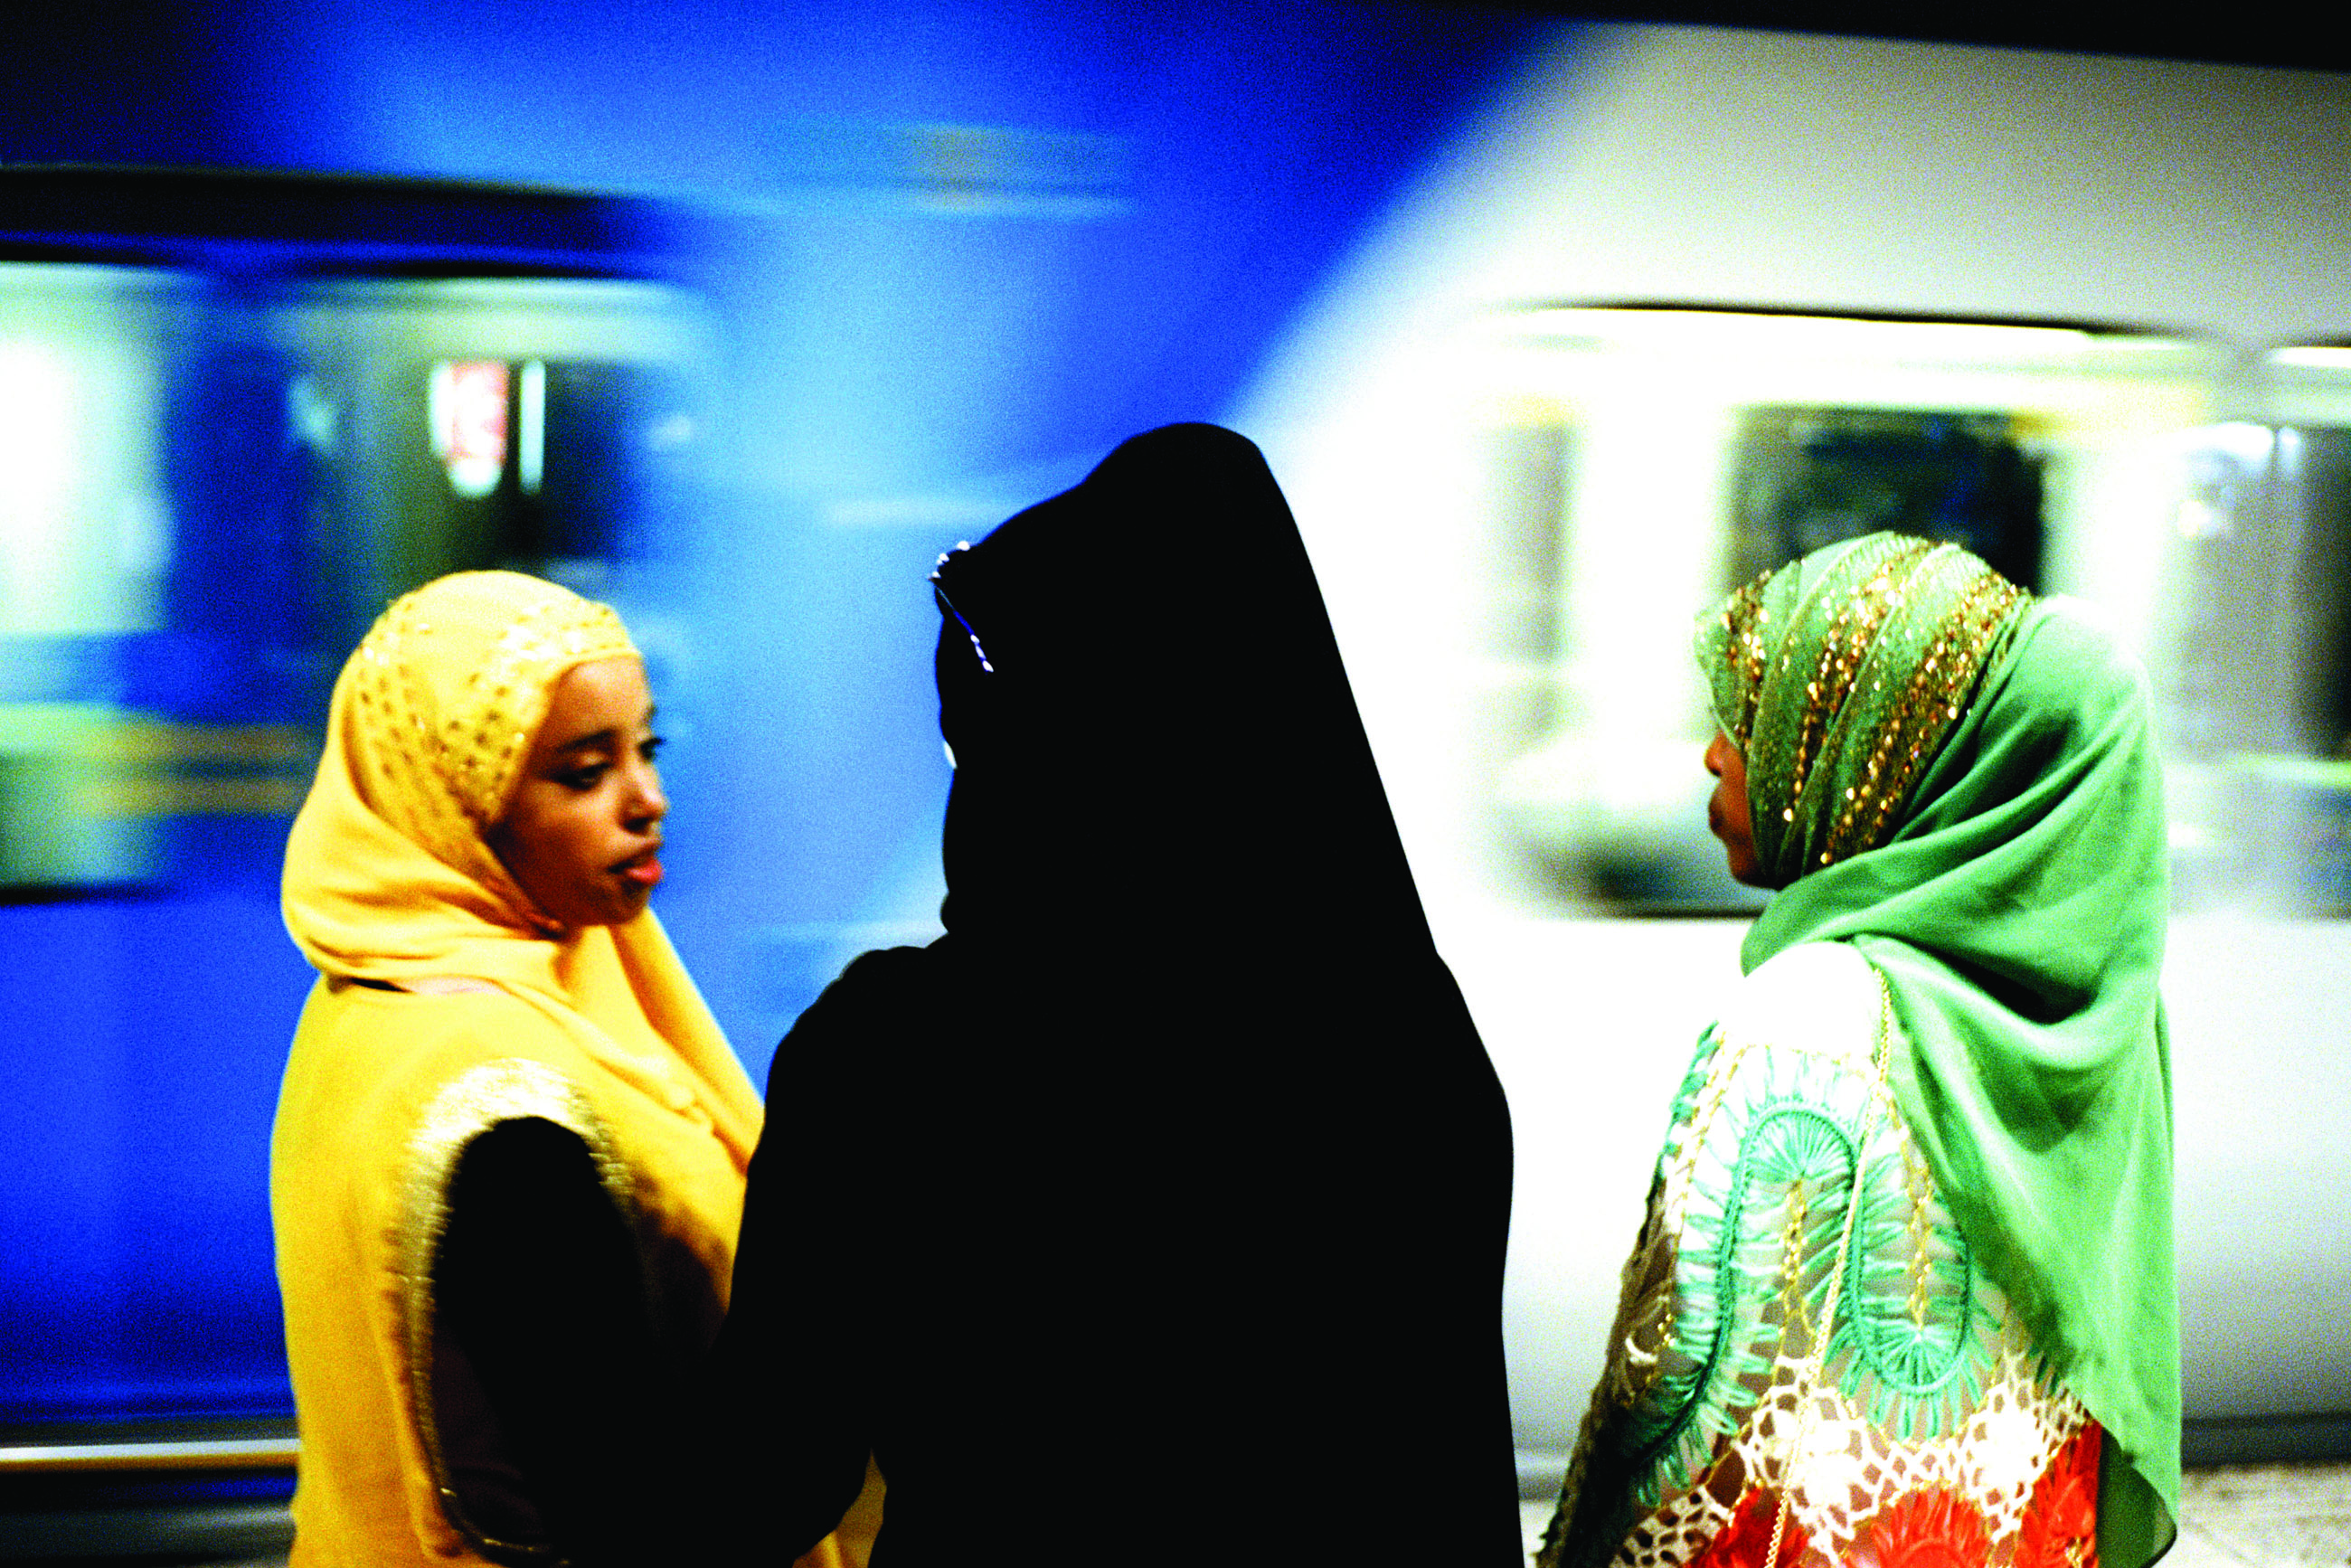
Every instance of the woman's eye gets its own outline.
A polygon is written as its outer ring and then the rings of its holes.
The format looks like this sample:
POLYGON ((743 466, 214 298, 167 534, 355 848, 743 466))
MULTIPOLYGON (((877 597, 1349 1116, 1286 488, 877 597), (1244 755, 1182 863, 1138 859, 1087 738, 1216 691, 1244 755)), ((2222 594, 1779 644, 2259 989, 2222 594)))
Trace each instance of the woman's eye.
POLYGON ((648 763, 655 761, 659 753, 666 743, 665 737, 657 736, 648 737, 640 744, 638 749, 640 757, 648 763))
POLYGON ((593 789, 601 780, 607 769, 606 765, 599 763, 580 767, 555 775, 555 781, 575 791, 584 792, 593 789))

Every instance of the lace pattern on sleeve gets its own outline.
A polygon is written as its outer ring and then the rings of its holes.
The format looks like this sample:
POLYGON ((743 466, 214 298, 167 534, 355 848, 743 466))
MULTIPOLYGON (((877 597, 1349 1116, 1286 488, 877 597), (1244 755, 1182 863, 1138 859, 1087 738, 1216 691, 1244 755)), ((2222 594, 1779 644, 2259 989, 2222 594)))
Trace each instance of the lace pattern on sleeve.
POLYGON ((1677 1103, 1640 1239, 1628 1263, 1609 1352, 1540 1562, 1546 1568, 1667 1568, 1764 1562, 1783 1494, 1788 1504, 1781 1565, 1904 1562, 1899 1547, 1931 1541, 1959 1553, 1951 1561, 1998 1565, 2090 1561, 2099 1432, 2079 1403, 2054 1382, 2000 1292, 1980 1275, 1863 1040, 1761 1037, 1729 1028, 1706 1037, 1677 1103), (1815 1381, 1810 1368, 1850 1203, 1859 1198, 1823 1366, 1815 1381))

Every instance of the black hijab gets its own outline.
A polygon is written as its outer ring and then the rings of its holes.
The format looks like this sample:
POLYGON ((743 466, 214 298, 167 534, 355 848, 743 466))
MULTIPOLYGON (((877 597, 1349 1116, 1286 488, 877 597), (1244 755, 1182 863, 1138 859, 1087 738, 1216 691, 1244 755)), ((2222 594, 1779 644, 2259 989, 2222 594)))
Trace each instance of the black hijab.
POLYGON ((1506 1564, 1520 1554, 1499 1310, 1511 1171, 1507 1106, 1458 989, 1434 948, 1301 541, 1260 455, 1233 433, 1191 424, 1126 442, 1076 488, 1017 516, 939 567, 941 724, 958 766, 946 816, 945 938, 858 960, 778 1049, 716 1379, 739 1447, 724 1469, 753 1557, 789 1557, 839 1517, 871 1445, 889 1482, 882 1568, 951 1562, 1506 1564))

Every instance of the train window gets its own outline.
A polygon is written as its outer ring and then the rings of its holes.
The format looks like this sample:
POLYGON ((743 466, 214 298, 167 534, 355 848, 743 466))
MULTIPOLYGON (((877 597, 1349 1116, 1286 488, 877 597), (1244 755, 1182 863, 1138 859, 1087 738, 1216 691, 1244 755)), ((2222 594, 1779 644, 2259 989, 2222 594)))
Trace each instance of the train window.
POLYGON ((433 513, 454 560, 570 577, 597 576, 602 568, 639 551, 646 507, 657 498, 660 471, 674 465, 679 449, 693 441, 699 426, 684 387, 656 366, 608 362, 474 360, 434 361, 425 378, 424 410, 430 455, 440 466, 446 487, 421 484, 423 454, 411 448, 402 463, 414 507, 433 513))
POLYGON ((2293 612, 2303 666, 2295 720, 2303 752, 2332 762, 2351 763, 2351 428, 2285 428, 2279 434, 2285 502, 2299 521, 2291 569, 2296 592, 2293 612))
MULTIPOLYGON (((434 455, 442 462, 452 492, 464 498, 479 499, 496 492, 508 469, 510 431, 517 422, 508 416, 509 386, 515 383, 504 361, 442 361, 434 363, 428 380, 428 415, 434 455)), ((523 438, 536 448, 531 425, 538 399, 527 399, 521 418, 523 438)), ((517 485, 525 493, 536 493, 538 475, 517 464, 517 485)), ((525 370, 540 371, 528 384, 543 392, 543 367, 534 361, 525 370)))
POLYGON ((2188 486, 2177 511, 2171 546, 2169 612, 2153 667, 2170 727, 2177 896, 2188 904, 2244 903, 2304 914, 2351 915, 2351 350, 2324 346, 2280 350, 2266 357, 2244 411, 2252 415, 2199 431, 2186 448, 2188 486))
POLYGON ((677 525, 702 457, 707 418, 697 376, 710 329, 696 299, 668 286, 606 279, 365 279, 309 285, 289 298, 274 318, 274 341, 298 369, 290 407, 319 466, 313 531, 319 558, 336 566, 324 586, 327 645, 348 649, 389 599, 447 571, 492 568, 528 570, 600 593, 677 525))
POLYGON ((2016 414, 1968 411, 1798 406, 1746 409, 1738 421, 1725 523, 1726 589, 1831 543, 1886 529, 1959 544, 2029 590, 2042 586, 2045 452, 2016 414))
POLYGON ((1534 402, 1520 407, 1491 434, 1490 446, 1489 531, 1486 563, 1488 655, 1511 673, 1510 687, 1518 698, 1505 724, 1520 740, 1544 731, 1553 723, 1550 685, 1544 677, 1561 660, 1562 574, 1566 564, 1561 538, 1565 498, 1573 482, 1573 432, 1561 410, 1534 402))
POLYGON ((1545 909, 1636 915, 1749 914, 1762 897, 1731 881, 1705 824, 1710 781, 1698 760, 1713 727, 1689 648, 1693 620, 1737 583, 1832 541, 1886 528, 1964 544, 2031 589, 2097 600, 2143 647, 2165 593, 2158 541, 2178 501, 2180 434, 2208 424, 2220 356, 2212 346, 2170 336, 2050 324, 1865 319, 1763 311, 1640 306, 1530 308, 1494 322, 1479 373, 1498 409, 1489 532, 1491 795, 1496 865, 1521 895, 1545 909))

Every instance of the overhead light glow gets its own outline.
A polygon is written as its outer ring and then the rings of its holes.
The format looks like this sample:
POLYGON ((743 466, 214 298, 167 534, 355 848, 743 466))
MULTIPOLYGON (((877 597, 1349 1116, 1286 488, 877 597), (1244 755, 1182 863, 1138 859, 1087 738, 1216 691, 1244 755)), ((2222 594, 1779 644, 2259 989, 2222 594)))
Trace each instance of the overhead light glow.
POLYGON ((2266 357, 2272 365, 2321 370, 2351 371, 2351 347, 2313 345, 2292 347, 2274 350, 2266 357))
POLYGON ((2248 422, 2227 422, 2211 425, 2190 434, 2191 449, 2220 454, 2248 465, 2263 464, 2270 458, 2276 434, 2270 426, 2248 422))
POLYGON ((518 486, 525 495, 538 495, 543 480, 545 429, 546 369, 544 361, 534 360, 523 364, 518 390, 518 434, 517 459, 518 486))

